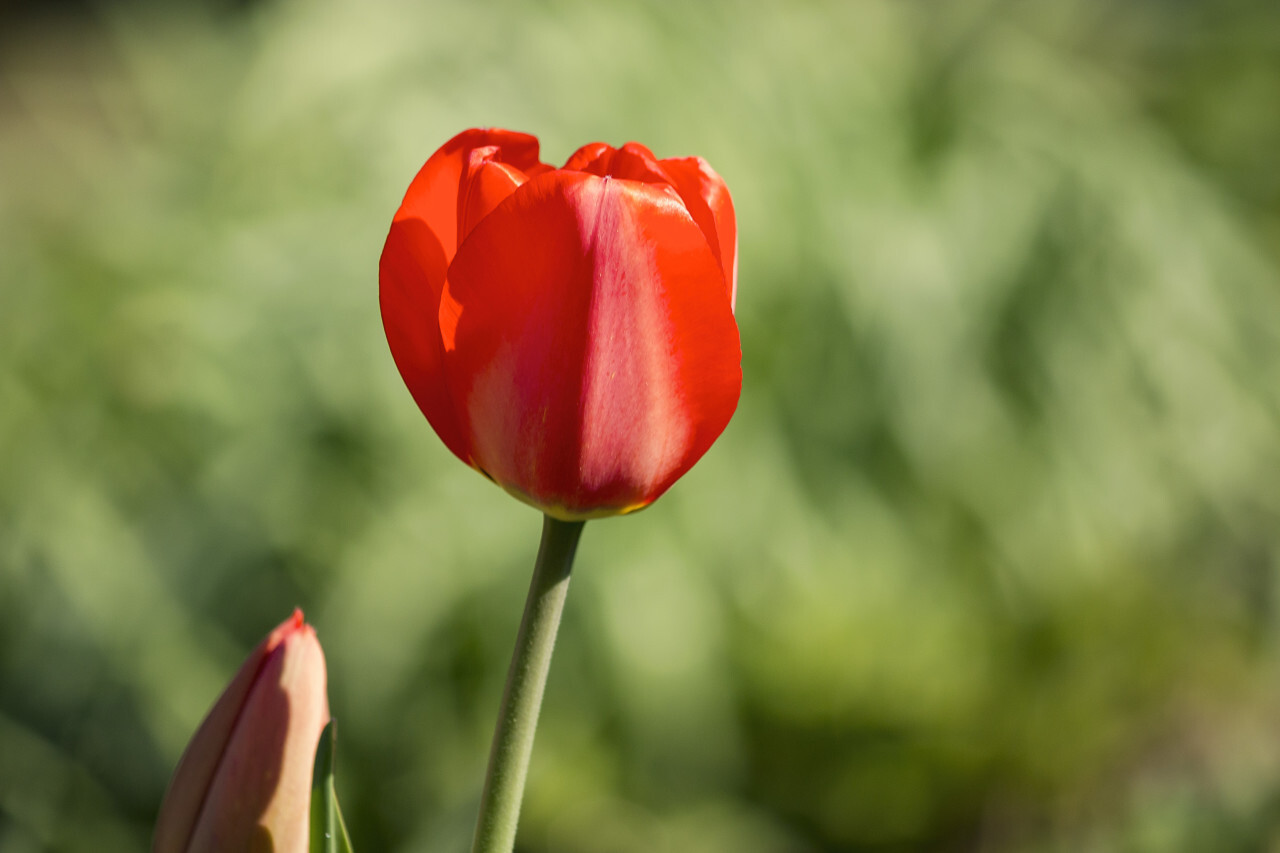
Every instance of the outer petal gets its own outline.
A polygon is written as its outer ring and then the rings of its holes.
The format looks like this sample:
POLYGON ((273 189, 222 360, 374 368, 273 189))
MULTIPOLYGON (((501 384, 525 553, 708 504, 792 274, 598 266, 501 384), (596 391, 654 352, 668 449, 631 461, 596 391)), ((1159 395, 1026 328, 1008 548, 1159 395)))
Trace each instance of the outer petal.
POLYGON ((736 304, 737 262, 736 220, 732 200, 724 180, 700 157, 669 159, 660 161, 663 169, 670 177, 692 216, 706 236, 722 268, 731 305, 736 304))
POLYGON ((394 220, 379 262, 381 316, 389 347, 402 378, 418 406, 447 447, 465 462, 470 462, 470 452, 459 428, 442 372, 443 352, 437 316, 446 267, 443 250, 425 221, 413 218, 394 220))
POLYGON ((528 181, 475 227, 452 264, 440 311, 449 385, 477 465, 510 491, 555 516, 568 519, 628 512, 655 500, 709 448, 735 410, 742 380, 737 329, 723 287, 723 274, 700 228, 671 192, 649 184, 559 170, 528 181))
POLYGON ((395 216, 379 264, 381 314, 395 363, 417 404, 446 445, 466 463, 471 459, 450 404, 441 369, 443 353, 437 321, 440 297, 448 265, 457 248, 460 190, 465 176, 472 185, 475 171, 467 169, 477 148, 489 151, 486 162, 508 164, 521 173, 539 173, 547 169, 538 159, 538 143, 536 137, 502 130, 468 130, 451 139, 428 160, 411 184, 395 216))

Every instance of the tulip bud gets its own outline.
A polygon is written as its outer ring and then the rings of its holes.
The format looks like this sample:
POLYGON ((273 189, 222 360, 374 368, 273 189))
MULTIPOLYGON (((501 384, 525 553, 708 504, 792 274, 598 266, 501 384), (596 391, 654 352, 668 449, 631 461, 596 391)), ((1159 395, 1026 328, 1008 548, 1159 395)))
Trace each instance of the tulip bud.
POLYGON ((309 813, 313 762, 320 735, 329 718, 325 661, 313 628, 306 624, 299 609, 291 617, 272 631, 247 659, 192 738, 177 767, 163 801, 154 834, 153 853, 195 853, 199 851, 272 851, 276 853, 305 853, 308 847, 309 813))

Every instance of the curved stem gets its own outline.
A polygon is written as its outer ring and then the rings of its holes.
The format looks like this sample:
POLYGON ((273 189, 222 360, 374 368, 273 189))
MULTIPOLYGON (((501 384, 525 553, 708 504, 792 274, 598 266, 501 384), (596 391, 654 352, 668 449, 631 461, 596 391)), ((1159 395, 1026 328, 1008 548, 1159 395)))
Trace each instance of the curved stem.
POLYGON ((567 522, 545 516, 540 547, 508 675, 491 750, 472 853, 509 853, 513 850, 520 807, 540 708, 578 541, 585 521, 567 522))

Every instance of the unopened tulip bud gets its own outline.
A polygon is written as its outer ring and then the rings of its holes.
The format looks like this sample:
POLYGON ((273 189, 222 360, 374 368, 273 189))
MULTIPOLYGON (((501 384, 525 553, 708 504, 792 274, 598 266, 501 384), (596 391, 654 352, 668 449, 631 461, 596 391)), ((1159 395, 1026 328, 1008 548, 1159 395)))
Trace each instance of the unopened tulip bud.
POLYGON ((308 846, 309 810, 313 762, 320 735, 329 718, 324 657, 315 633, 298 610, 271 633, 249 656, 194 735, 178 765, 165 796, 155 830, 152 853, 196 853, 200 851, 272 851, 276 853, 306 853, 308 846))

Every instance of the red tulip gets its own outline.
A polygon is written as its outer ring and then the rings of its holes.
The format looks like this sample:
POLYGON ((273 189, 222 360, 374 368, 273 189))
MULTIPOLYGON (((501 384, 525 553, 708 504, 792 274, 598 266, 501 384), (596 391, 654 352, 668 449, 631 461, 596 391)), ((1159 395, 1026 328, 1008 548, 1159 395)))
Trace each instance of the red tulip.
POLYGON ((304 853, 308 848, 310 795, 314 757, 322 730, 329 719, 324 656, 313 629, 304 623, 301 611, 274 629, 250 655, 194 735, 176 769, 160 811, 153 840, 153 853, 181 853, 270 850, 280 853, 304 853))
POLYGON ((700 158, 659 160, 635 142, 616 149, 599 142, 579 148, 559 170, 540 162, 536 137, 495 129, 464 131, 441 147, 417 174, 394 218, 380 261, 381 313, 393 357, 416 402, 450 451, 519 498, 563 521, 629 512, 652 503, 701 457, 726 426, 736 407, 741 385, 740 346, 733 310, 736 286, 736 227, 731 199, 723 180, 700 158))

